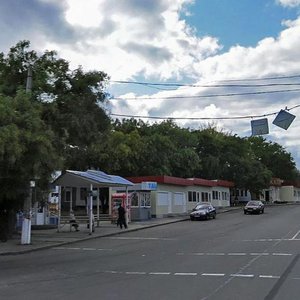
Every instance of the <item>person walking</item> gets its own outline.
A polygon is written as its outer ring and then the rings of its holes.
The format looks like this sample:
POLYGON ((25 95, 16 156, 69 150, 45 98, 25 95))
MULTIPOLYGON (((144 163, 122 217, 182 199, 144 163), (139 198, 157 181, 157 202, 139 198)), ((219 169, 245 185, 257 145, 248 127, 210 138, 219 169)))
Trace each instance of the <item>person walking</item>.
POLYGON ((120 203, 118 210, 118 219, 117 223, 120 227, 122 229, 124 224, 125 229, 127 229, 127 225, 126 221, 125 214, 126 213, 124 207, 120 203))

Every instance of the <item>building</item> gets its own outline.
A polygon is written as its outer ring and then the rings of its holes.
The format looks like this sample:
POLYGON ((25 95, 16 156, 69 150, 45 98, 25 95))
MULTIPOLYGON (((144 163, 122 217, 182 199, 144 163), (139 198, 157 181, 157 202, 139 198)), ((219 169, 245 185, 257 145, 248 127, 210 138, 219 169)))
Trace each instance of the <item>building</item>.
POLYGON ((157 185, 156 190, 151 191, 151 209, 150 207, 151 217, 161 218, 161 217, 184 214, 192 210, 198 202, 210 202, 217 207, 226 207, 230 206, 230 187, 234 186, 233 182, 222 180, 209 180, 197 178, 191 178, 187 179, 183 178, 167 176, 161 175, 163 176, 152 176, 132 177, 126 178, 136 184, 144 182, 156 182, 157 185))

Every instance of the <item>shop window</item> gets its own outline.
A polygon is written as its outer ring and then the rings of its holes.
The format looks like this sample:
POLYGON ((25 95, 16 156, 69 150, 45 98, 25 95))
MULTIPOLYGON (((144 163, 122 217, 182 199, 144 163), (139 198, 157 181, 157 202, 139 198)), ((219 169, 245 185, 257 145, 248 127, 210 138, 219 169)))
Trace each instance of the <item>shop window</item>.
POLYGON ((138 207, 139 205, 138 197, 137 193, 133 193, 131 196, 131 207, 138 207))
POLYGON ((140 206, 143 207, 150 207, 151 205, 151 197, 150 193, 140 193, 140 206))

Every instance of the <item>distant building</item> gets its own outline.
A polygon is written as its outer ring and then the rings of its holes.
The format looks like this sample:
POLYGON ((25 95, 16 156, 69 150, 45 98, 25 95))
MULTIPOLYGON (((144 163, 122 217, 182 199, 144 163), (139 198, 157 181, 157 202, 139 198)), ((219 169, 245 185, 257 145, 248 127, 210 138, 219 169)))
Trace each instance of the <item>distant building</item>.
POLYGON ((161 175, 163 176, 152 176, 132 177, 126 178, 134 183, 151 182, 157 182, 157 189, 151 192, 151 217, 155 217, 159 218, 167 216, 185 214, 193 209, 198 202, 210 202, 217 207, 226 207, 230 206, 230 188, 234 186, 233 182, 222 180, 209 180, 198 178, 191 178, 187 179, 183 178, 167 176, 161 175))

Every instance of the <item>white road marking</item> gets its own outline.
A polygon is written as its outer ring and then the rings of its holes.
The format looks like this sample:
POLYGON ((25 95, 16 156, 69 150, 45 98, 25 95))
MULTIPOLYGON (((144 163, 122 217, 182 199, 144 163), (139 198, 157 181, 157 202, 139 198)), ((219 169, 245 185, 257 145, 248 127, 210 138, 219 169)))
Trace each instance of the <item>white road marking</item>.
POLYGON ((168 240, 172 241, 177 239, 169 238, 158 238, 152 237, 154 238, 146 237, 106 237, 109 239, 126 240, 168 240))
POLYGON ((51 249, 58 250, 79 250, 82 248, 76 247, 77 248, 73 247, 54 247, 51 249))
POLYGON ((244 253, 236 252, 232 252, 230 253, 192 253, 176 253, 176 255, 180 255, 181 256, 185 255, 202 256, 226 256, 224 255, 233 256, 244 256, 248 255, 253 256, 267 256, 271 255, 276 256, 291 256, 294 254, 288 253, 268 253, 264 252, 258 253, 244 253))
POLYGON ((105 271, 105 273, 118 274, 122 272, 114 271, 105 271))
POLYGON ((203 273, 200 275, 205 276, 225 276, 225 274, 223 273, 203 273))
POLYGON ((253 278, 254 276, 254 274, 230 274, 231 277, 236 277, 249 278, 253 278))
POLYGON ((198 274, 196 273, 174 273, 175 276, 195 276, 198 274))
POLYGON ((275 279, 279 279, 280 277, 280 276, 266 275, 259 275, 259 278, 264 278, 275 279))
MULTIPOLYGON (((218 277, 223 277, 227 274, 223 273, 208 273, 186 272, 177 272, 173 273, 169 272, 150 272, 132 271, 128 271, 124 272, 112 270, 106 270, 105 273, 114 274, 138 275, 153 275, 174 276, 197 276, 218 277)), ((233 274, 226 275, 232 277, 230 278, 243 278, 245 279, 250 278, 271 279, 280 279, 280 276, 274 275, 265 275, 263 274, 259 275, 251 274, 247 274, 231 273, 233 274)), ((296 280, 300 280, 300 277, 294 277, 291 279, 296 280)))
POLYGON ((291 239, 256 239, 252 240, 246 239, 248 240, 241 240, 244 242, 267 242, 282 241, 300 241, 300 239, 293 238, 291 239))
POLYGON ((51 249, 58 250, 74 250, 91 251, 113 251, 113 249, 97 248, 88 248, 72 247, 55 247, 51 249))
POLYGON ((292 238, 292 240, 296 239, 296 238, 300 232, 300 229, 292 238))

